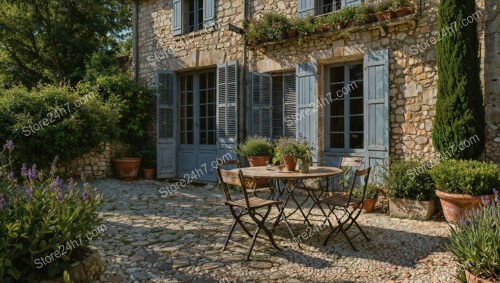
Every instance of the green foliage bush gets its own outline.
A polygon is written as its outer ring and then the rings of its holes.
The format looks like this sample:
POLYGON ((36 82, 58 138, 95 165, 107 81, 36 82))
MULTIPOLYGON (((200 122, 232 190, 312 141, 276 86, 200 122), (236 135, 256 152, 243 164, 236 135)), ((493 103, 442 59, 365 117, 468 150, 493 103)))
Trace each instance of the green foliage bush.
POLYGON ((434 126, 432 134, 433 144, 439 153, 444 154, 450 147, 459 145, 463 141, 475 136, 479 136, 479 141, 461 151, 453 152, 451 158, 458 159, 477 159, 483 151, 485 140, 485 119, 480 77, 479 48, 476 20, 465 26, 461 26, 462 21, 475 13, 476 0, 442 0, 439 5, 438 14, 438 30, 445 31, 439 38, 436 45, 437 57, 437 64, 439 72, 438 81, 438 88, 434 126))
POLYGON ((273 147, 272 143, 267 139, 263 137, 255 136, 253 137, 248 137, 244 143, 240 144, 237 150, 237 154, 242 157, 266 156, 272 156, 273 147))
POLYGON ((313 148, 309 142, 309 141, 303 138, 296 139, 286 138, 280 138, 275 148, 274 152, 273 163, 280 162, 282 165, 284 162, 284 157, 292 157, 296 160, 301 160, 302 162, 309 163, 311 162, 313 156, 312 152, 313 148))
POLYGON ((47 167, 52 159, 58 155, 62 162, 67 162, 88 152, 104 141, 108 141, 118 136, 120 113, 123 102, 113 99, 105 100, 95 91, 87 85, 80 85, 75 88, 67 86, 52 86, 48 85, 35 88, 30 91, 22 87, 18 87, 7 90, 0 89, 0 137, 12 139, 18 145, 14 154, 16 161, 30 163, 36 163, 42 167, 47 167))
POLYGON ((388 173, 385 177, 385 184, 390 191, 391 197, 407 199, 411 200, 428 201, 435 198, 435 189, 436 187, 434 182, 430 175, 428 165, 417 160, 400 160, 390 164, 388 173))
POLYGON ((86 248, 85 236, 102 222, 95 211, 101 200, 100 196, 86 184, 81 187, 71 180, 64 189, 63 181, 55 176, 55 163, 49 174, 45 175, 38 171, 35 164, 29 169, 24 165, 20 172, 14 166, 14 160, 11 154, 17 151, 17 146, 9 141, 0 153, 0 282, 31 282, 36 279, 59 276, 80 256, 85 253, 86 248), (61 245, 65 245, 74 239, 78 244, 62 250, 65 254, 48 264, 44 265, 39 263, 40 259, 50 255, 57 251, 61 251, 61 245))
POLYGON ((490 194, 493 188, 500 188, 500 170, 498 166, 493 163, 489 163, 471 160, 456 160, 450 159, 437 164, 430 172, 431 175, 436 184, 437 189, 446 193, 467 194, 478 196, 490 194))
POLYGON ((485 205, 478 210, 466 217, 462 219, 460 223, 451 228, 450 243, 447 248, 454 256, 460 265, 462 270, 467 270, 478 277, 495 282, 499 282, 500 278, 500 203, 498 192, 496 192, 496 197, 493 203, 485 205))
MULTIPOLYGON (((380 191, 379 187, 376 184, 370 183, 367 186, 365 195, 365 199, 376 199, 378 196, 380 192, 380 191)), ((362 186, 358 186, 354 188, 353 192, 353 196, 357 198, 361 199, 363 195, 363 188, 362 186)))

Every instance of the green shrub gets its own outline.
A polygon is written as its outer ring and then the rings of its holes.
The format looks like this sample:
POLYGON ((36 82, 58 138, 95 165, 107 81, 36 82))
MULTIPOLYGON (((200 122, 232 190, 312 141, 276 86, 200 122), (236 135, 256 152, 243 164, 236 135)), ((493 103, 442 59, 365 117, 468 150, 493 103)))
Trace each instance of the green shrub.
POLYGON ((489 194, 493 188, 500 188, 500 170, 498 166, 493 163, 489 163, 469 160, 455 160, 451 159, 437 164, 430 172, 431 175, 436 184, 437 189, 446 193, 467 194, 478 196, 489 194))
POLYGON ((478 136, 480 140, 463 150, 451 152, 451 158, 458 159, 476 159, 483 153, 485 140, 485 117, 480 76, 479 45, 476 21, 472 21, 470 24, 459 26, 469 16, 476 12, 476 0, 443 0, 439 2, 438 17, 438 30, 443 31, 436 44, 438 77, 438 87, 436 107, 436 112, 432 134, 433 145, 440 154, 447 154, 450 148, 458 145, 472 137, 478 136))
POLYGON ((280 162, 282 165, 284 162, 284 157, 292 157, 296 160, 300 160, 304 161, 309 164, 312 160, 312 152, 313 148, 307 140, 303 138, 300 138, 296 140, 289 138, 280 138, 276 147, 274 151, 273 163, 280 162))
MULTIPOLYGON (((376 184, 370 183, 367 186, 365 195, 365 199, 376 199, 378 196, 380 192, 380 191, 379 187, 376 184)), ((357 198, 361 199, 363 195, 363 188, 362 186, 358 186, 354 188, 353 192, 353 196, 357 198)))
POLYGON ((237 150, 237 154, 242 157, 265 156, 272 156, 273 147, 272 143, 264 137, 254 136, 256 137, 251 137, 247 138, 245 142, 239 145, 237 150))
POLYGON ((389 171, 385 178, 385 184, 390 191, 392 197, 412 200, 427 201, 435 198, 435 184, 429 173, 429 169, 425 163, 415 160, 400 160, 391 164, 390 163, 389 171))
POLYGON ((447 248, 454 256, 460 265, 460 269, 469 271, 480 278, 487 279, 493 282, 498 282, 500 278, 500 203, 498 192, 496 192, 496 197, 493 203, 482 207, 461 220, 456 226, 451 228, 450 243, 447 248))
POLYGON ((100 202, 100 196, 85 183, 81 189, 72 179, 63 189, 63 181, 54 175, 55 171, 55 161, 49 175, 45 177, 34 165, 29 169, 24 165, 19 174, 15 168, 11 154, 17 150, 17 144, 8 141, 0 154, 0 282, 31 282, 36 279, 59 276, 87 250, 85 238, 101 221, 98 217, 96 210, 100 202), (41 260, 48 256, 55 260, 47 260, 41 260), (60 256, 54 253, 58 251, 60 256))
POLYGON ((103 142, 109 141, 117 137, 119 128, 120 112, 123 103, 115 99, 103 100, 99 94, 91 88, 80 85, 76 88, 65 86, 52 86, 48 85, 35 88, 30 91, 22 87, 18 87, 7 90, 0 90, 0 137, 8 137, 16 142, 15 160, 28 163, 36 163, 40 166, 46 168, 55 156, 59 155, 62 162, 67 162, 88 152, 103 142))

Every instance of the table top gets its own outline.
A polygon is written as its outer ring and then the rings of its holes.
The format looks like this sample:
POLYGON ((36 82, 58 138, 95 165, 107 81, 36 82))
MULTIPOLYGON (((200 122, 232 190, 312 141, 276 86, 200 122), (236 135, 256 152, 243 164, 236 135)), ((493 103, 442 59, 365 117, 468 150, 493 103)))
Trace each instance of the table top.
POLYGON ((336 176, 342 174, 342 170, 338 168, 334 167, 310 167, 309 173, 291 172, 283 171, 285 172, 276 172, 273 166, 273 170, 269 170, 264 166, 259 166, 257 167, 246 167, 238 169, 232 169, 231 171, 235 172, 242 171, 244 176, 256 178, 279 179, 307 179, 322 178, 336 176))

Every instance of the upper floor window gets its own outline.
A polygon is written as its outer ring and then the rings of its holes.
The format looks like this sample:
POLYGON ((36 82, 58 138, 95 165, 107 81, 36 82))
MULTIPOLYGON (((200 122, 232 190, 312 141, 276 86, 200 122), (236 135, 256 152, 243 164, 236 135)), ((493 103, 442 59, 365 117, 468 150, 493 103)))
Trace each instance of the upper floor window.
POLYGON ((172 27, 173 35, 179 35, 198 31, 215 25, 215 0, 173 0, 172 15, 172 27))
POLYGON ((299 17, 303 17, 320 15, 325 14, 339 10, 344 7, 353 6, 361 4, 361 0, 298 0, 298 13, 299 17))

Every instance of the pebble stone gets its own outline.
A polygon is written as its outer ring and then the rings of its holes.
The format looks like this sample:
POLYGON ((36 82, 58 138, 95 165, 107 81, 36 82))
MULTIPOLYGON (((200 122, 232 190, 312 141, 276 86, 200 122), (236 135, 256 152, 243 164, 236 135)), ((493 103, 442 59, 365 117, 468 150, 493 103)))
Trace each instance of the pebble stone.
MULTIPOLYGON (((445 250, 449 229, 445 222, 431 221, 423 222, 412 220, 390 218, 382 213, 362 214, 358 220, 372 241, 367 242, 361 237, 354 238, 353 242, 360 252, 353 251, 342 235, 335 235, 324 247, 322 241, 329 231, 325 229, 316 231, 301 241, 300 248, 294 243, 282 224, 274 232, 276 242, 282 249, 278 251, 267 241, 258 238, 250 262, 244 262, 246 249, 230 243, 225 251, 221 251, 233 218, 224 203, 224 194, 215 186, 185 186, 174 195, 165 197, 157 191, 168 182, 139 180, 130 183, 113 179, 106 179, 90 182, 102 193, 104 201, 99 213, 108 229, 90 243, 99 250, 104 272, 93 282, 318 282, 456 282, 457 266, 450 253, 445 250)), ((290 220, 292 229, 302 233, 306 228, 297 213, 290 220)), ((247 246, 251 239, 241 230, 237 228, 232 239, 247 246)), ((353 229, 347 233, 354 235, 358 232, 353 229)), ((269 217, 276 217, 276 208, 269 217)), ((319 211, 313 209, 313 214, 321 215, 319 211)), ((313 221, 320 221, 319 217, 312 217, 313 221)))

